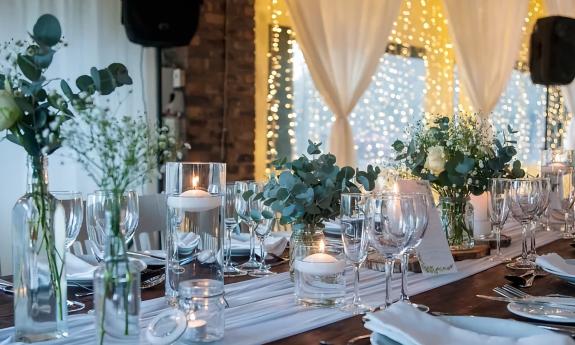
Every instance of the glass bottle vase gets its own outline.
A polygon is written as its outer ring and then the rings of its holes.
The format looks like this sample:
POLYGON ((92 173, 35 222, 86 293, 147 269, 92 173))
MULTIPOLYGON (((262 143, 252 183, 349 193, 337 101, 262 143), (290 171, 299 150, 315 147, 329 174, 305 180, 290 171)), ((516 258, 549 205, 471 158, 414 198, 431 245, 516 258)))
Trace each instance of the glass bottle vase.
POLYGON ((140 289, 140 272, 143 267, 139 267, 138 262, 128 260, 124 235, 120 229, 122 193, 114 193, 108 192, 102 200, 106 209, 104 222, 107 235, 104 250, 103 264, 95 271, 94 280, 94 303, 98 344, 139 343, 139 318, 141 294, 140 289))
POLYGON ((17 201, 12 211, 13 251, 14 313, 15 331, 14 340, 29 343, 60 338, 67 335, 66 277, 64 264, 66 231, 65 216, 60 208, 55 214, 55 199, 48 191, 48 157, 40 156, 28 156, 28 173, 26 194, 17 201))
POLYGON ((439 207, 442 227, 446 235, 451 250, 464 250, 474 248, 473 225, 473 207, 470 202, 469 197, 455 197, 441 196, 439 200, 439 207))

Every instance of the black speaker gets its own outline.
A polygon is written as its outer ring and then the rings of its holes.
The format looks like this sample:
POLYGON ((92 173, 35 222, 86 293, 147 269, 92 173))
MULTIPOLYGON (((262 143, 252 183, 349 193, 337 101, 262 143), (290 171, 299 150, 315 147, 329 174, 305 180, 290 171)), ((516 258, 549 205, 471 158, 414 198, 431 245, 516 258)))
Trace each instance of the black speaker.
POLYGON ((144 46, 155 47, 162 47, 183 46, 188 44, 197 30, 202 0, 122 0, 122 23, 125 27, 127 35, 130 41, 144 46))
POLYGON ((566 17, 556 16, 551 16, 538 19, 534 27, 530 42, 529 66, 532 81, 536 84, 549 85, 562 85, 569 84, 575 77, 575 19, 566 17))

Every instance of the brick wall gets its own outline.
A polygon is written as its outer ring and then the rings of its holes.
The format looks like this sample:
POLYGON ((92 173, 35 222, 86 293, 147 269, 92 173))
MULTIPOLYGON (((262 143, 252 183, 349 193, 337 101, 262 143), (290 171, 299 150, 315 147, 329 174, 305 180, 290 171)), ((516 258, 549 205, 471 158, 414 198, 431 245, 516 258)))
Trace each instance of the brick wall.
POLYGON ((254 140, 255 118, 254 99, 255 89, 254 84, 255 62, 254 27, 254 0, 204 0, 198 31, 188 47, 188 61, 186 75, 186 92, 187 141, 192 147, 188 154, 187 161, 210 161, 227 163, 228 180, 251 179, 254 174, 254 140), (225 107, 224 84, 227 84, 227 108, 225 107), (225 140, 222 151, 221 141, 224 130, 225 140), (227 79, 225 71, 225 56, 227 55, 227 79))

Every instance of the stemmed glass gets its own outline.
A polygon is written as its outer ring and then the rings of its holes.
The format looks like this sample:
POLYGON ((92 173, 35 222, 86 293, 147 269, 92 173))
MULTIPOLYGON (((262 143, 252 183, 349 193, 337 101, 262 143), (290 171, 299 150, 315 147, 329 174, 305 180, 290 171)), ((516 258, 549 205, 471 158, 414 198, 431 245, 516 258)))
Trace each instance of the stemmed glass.
POLYGON ((225 208, 225 217, 224 221, 225 229, 225 243, 224 247, 225 251, 225 257, 223 271, 225 277, 239 276, 246 275, 247 272, 235 267, 231 260, 232 234, 233 230, 238 224, 235 205, 237 192, 235 183, 226 183, 225 208))
POLYGON ((570 239, 575 237, 573 230, 573 221, 572 214, 575 201, 575 187, 573 181, 575 175, 572 167, 565 166, 555 171, 554 177, 558 185, 558 192, 561 210, 564 216, 564 229, 563 238, 570 239))
POLYGON ((416 228, 415 201, 414 196, 391 193, 386 193, 375 196, 375 214, 368 227, 368 231, 371 245, 384 257, 385 261, 386 288, 385 307, 390 306, 390 295, 391 281, 394 259, 399 254, 404 250, 409 240, 416 228))
POLYGON ((517 179, 511 181, 510 195, 511 203, 511 215, 522 225, 522 254, 514 262, 507 264, 507 267, 513 269, 535 269, 535 264, 528 259, 527 237, 530 224, 537 213, 541 198, 540 191, 540 183, 539 179, 517 179))
POLYGON ((408 288, 407 275, 410 252, 414 251, 419 245, 428 225, 428 210, 429 196, 423 193, 410 193, 401 195, 413 197, 413 203, 415 218, 414 228, 411 236, 410 236, 406 245, 400 256, 401 266, 401 295, 400 300, 410 304, 415 307, 425 312, 429 311, 429 307, 411 302, 408 293, 407 286, 408 288))
POLYGON ((64 191, 51 191, 50 193, 54 196, 56 200, 54 221, 56 222, 57 215, 63 215, 66 228, 66 234, 65 245, 66 249, 70 248, 75 241, 80 231, 83 220, 83 208, 82 195, 80 192, 64 191))
POLYGON ((259 241, 260 247, 260 260, 258 268, 249 272, 248 275, 255 277, 262 277, 277 274, 269 270, 269 266, 264 262, 267 255, 265 247, 265 241, 269 234, 275 221, 271 207, 264 204, 264 200, 262 199, 255 200, 254 196, 258 193, 263 191, 264 186, 263 184, 254 182, 250 184, 250 189, 254 191, 254 195, 250 201, 252 213, 252 218, 255 224, 254 230, 255 234, 259 241))
POLYGON ((490 258, 490 261, 510 262, 511 258, 504 257, 501 252, 501 232, 510 212, 510 206, 511 202, 510 197, 511 180, 499 178, 494 178, 489 180, 488 185, 488 190, 489 194, 488 201, 488 208, 491 222, 496 239, 496 254, 490 258))
POLYGON ((235 208, 239 219, 248 225, 250 234, 250 253, 249 260, 241 265, 240 266, 241 269, 249 271, 259 268, 260 264, 256 258, 255 249, 255 224, 251 217, 251 205, 250 201, 252 198, 248 200, 244 200, 244 194, 250 190, 250 186, 253 186, 254 181, 236 181, 235 184, 236 193, 235 208))
MULTIPOLYGON (((87 216, 87 225, 88 237, 96 247, 93 253, 97 259, 102 259, 105 244, 107 236, 105 224, 107 206, 106 202, 109 198, 111 192, 99 190, 88 195, 86 204, 87 216)), ((133 237, 139 220, 139 205, 138 196, 135 191, 128 191, 124 193, 121 202, 121 214, 120 229, 124 236, 126 244, 129 244, 133 237)))
POLYGON ((528 259, 534 263, 538 255, 536 251, 536 241, 537 223, 546 212, 549 205, 550 187, 550 180, 547 178, 539 178, 540 203, 531 226, 531 236, 530 247, 528 259))
POLYGON ((340 213, 342 234, 341 234, 344 251, 348 261, 353 264, 354 276, 354 295, 352 303, 344 306, 343 309, 354 314, 360 314, 374 309, 372 307, 362 304, 359 292, 359 271, 360 267, 367 258, 369 243, 368 227, 371 221, 373 201, 369 195, 358 193, 343 193, 341 197, 340 213))

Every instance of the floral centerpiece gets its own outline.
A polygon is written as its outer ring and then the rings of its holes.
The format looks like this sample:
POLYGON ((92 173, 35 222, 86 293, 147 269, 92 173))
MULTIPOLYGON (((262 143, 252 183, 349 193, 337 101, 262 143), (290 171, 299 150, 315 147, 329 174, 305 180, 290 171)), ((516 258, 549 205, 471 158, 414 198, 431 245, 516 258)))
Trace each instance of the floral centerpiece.
MULTIPOLYGON (((436 118, 428 128, 421 121, 408 130, 412 140, 406 143, 397 139, 392 145, 397 153, 396 160, 402 162, 413 175, 429 182, 440 197, 440 208, 442 212, 442 223, 448 237, 448 242, 453 249, 465 249, 473 246, 473 231, 464 216, 469 211, 467 205, 470 194, 479 195, 485 192, 490 178, 502 177, 517 178, 525 175, 519 160, 512 161, 517 152, 514 146, 516 142, 503 135, 503 142, 494 136, 491 124, 474 116, 460 116, 456 115, 454 121, 447 117, 436 118)), ((517 132, 508 126, 507 131, 509 136, 517 132)))
POLYGON ((279 175, 272 174, 262 193, 254 197, 266 199, 264 203, 280 216, 279 220, 280 224, 292 224, 293 233, 290 242, 290 259, 293 260, 292 250, 300 243, 309 245, 321 238, 325 220, 333 220, 339 215, 341 193, 360 193, 362 188, 367 191, 374 190, 375 182, 380 171, 378 167, 367 166, 367 172, 347 166, 340 168, 336 163, 336 157, 332 154, 322 154, 320 148, 321 143, 314 143, 310 141, 306 152, 313 157, 303 155, 294 161, 288 162, 286 158, 273 162, 274 166, 279 175))
POLYGON ((138 341, 139 327, 140 271, 129 263, 124 235, 122 227, 124 196, 128 190, 141 185, 154 176, 159 176, 159 167, 167 160, 179 158, 182 152, 175 150, 175 138, 170 135, 167 127, 151 128, 144 117, 118 117, 109 109, 91 104, 64 128, 65 145, 74 151, 78 160, 101 190, 106 216, 104 222, 107 236, 103 256, 103 265, 96 271, 94 283, 95 297, 94 302, 96 313, 99 344, 130 340, 138 341))
POLYGON ((116 62, 103 69, 92 68, 89 75, 82 75, 76 79, 77 92, 63 79, 46 77, 45 72, 50 66, 57 51, 63 44, 61 40, 62 32, 60 24, 54 16, 46 14, 38 18, 27 41, 9 41, 3 45, 4 57, 0 70, 0 131, 5 131, 5 138, 23 148, 28 156, 28 181, 27 192, 15 205, 12 218, 14 234, 13 266, 15 299, 14 305, 15 315, 15 341, 34 342, 63 336, 66 332, 66 279, 64 269, 64 229, 54 229, 53 218, 53 198, 48 191, 47 157, 62 146, 61 127, 86 105, 86 101, 95 93, 110 94, 118 87, 132 83, 125 66, 116 62), (53 87, 56 82, 59 87, 53 87))

